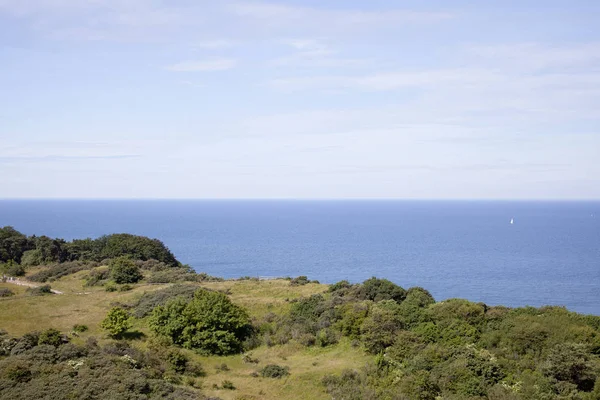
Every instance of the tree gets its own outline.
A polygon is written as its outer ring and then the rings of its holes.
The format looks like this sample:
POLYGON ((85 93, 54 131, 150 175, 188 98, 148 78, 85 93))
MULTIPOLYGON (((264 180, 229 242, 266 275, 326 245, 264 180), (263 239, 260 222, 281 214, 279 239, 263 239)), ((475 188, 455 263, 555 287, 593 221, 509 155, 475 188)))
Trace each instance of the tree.
POLYGON ((110 270, 111 277, 116 283, 121 284, 128 284, 135 283, 141 280, 143 276, 139 268, 132 260, 127 257, 123 256, 115 259, 111 261, 109 266, 110 270))
POLYGON ((196 291, 192 300, 188 301, 182 298, 173 299, 164 306, 159 306, 154 309, 150 321, 150 327, 157 335, 167 338, 175 344, 190 349, 195 349, 202 353, 222 355, 230 354, 240 350, 242 342, 250 333, 250 321, 248 315, 244 309, 234 304, 225 294, 201 289, 196 291))
POLYGON ((363 282, 363 283, 359 288, 357 297, 378 302, 384 300, 393 300, 399 303, 405 299, 406 295, 406 290, 390 281, 386 279, 380 279, 373 277, 363 282))
POLYGON ((589 360, 589 356, 584 346, 579 344, 567 343, 562 343, 556 345, 550 352, 541 368, 544 375, 555 379, 558 381, 564 381, 569 382, 577 386, 580 390, 589 391, 593 389, 596 378, 593 367, 589 360))
POLYGON ((7 262, 11 260, 17 263, 21 263, 21 258, 24 252, 33 248, 32 244, 25 235, 19 232, 12 227, 8 226, 0 228, 0 262, 7 262))
POLYGON ((119 256, 127 255, 136 260, 150 260, 152 259, 160 261, 172 267, 180 267, 181 265, 176 259, 169 249, 160 240, 128 234, 114 234, 101 237, 95 240, 94 247, 99 253, 98 255, 100 259, 121 257, 119 256))
POLYGON ((130 316, 128 312, 123 309, 119 307, 115 307, 110 310, 105 319, 101 322, 101 327, 108 332, 109 336, 115 338, 120 336, 129 329, 132 325, 130 316))

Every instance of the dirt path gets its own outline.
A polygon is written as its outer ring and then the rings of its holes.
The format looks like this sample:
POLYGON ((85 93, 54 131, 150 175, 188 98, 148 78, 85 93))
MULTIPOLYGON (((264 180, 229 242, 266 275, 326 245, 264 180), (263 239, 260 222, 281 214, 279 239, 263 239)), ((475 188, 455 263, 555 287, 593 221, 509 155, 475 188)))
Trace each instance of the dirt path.
MULTIPOLYGON (((12 284, 34 288, 40 287, 41 285, 34 284, 30 282, 20 280, 13 278, 8 278, 4 281, 3 279, 3 282, 12 284)), ((57 290, 51 289, 52 293, 60 295, 65 294, 62 292, 57 290)))

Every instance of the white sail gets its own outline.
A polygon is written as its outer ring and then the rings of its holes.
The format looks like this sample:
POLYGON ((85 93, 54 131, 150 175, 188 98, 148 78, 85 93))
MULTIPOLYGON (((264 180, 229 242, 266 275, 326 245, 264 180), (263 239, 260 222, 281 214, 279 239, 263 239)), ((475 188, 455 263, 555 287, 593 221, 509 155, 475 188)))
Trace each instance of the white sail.
POLYGON ((510 224, 513 225, 514 223, 514 218, 511 218, 510 224))

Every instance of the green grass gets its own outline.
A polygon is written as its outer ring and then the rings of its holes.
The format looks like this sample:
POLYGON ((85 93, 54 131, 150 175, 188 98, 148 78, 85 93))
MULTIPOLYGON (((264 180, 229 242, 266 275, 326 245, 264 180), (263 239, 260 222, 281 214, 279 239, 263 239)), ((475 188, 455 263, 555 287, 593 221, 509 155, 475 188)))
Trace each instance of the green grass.
POLYGON ((244 364, 240 356, 218 357, 197 357, 208 373, 207 377, 201 378, 204 386, 203 392, 209 396, 219 397, 225 400, 234 399, 239 395, 254 396, 247 398, 266 399, 330 399, 324 391, 320 381, 327 374, 338 373, 348 368, 357 368, 365 364, 369 359, 362 350, 351 347, 348 341, 344 340, 337 345, 326 348, 307 348, 297 344, 290 344, 268 348, 264 346, 252 351, 252 356, 259 360, 259 364, 244 364), (256 372, 268 364, 276 364, 289 367, 290 371, 290 376, 280 379, 256 377, 251 376, 252 372, 256 372), (233 392, 225 390, 212 390, 213 384, 219 385, 225 379, 232 381, 237 390, 233 392), (229 371, 217 371, 216 367, 224 363, 228 365, 229 371))
MULTIPOLYGON (((240 355, 224 357, 205 357, 184 350, 191 358, 201 363, 207 373, 207 377, 197 378, 205 395, 225 399, 304 399, 317 400, 330 398, 324 391, 321 381, 324 375, 338 373, 347 368, 361 368, 369 359, 361 349, 353 348, 347 340, 343 340, 337 345, 325 348, 307 348, 295 343, 271 347, 262 346, 252 351, 252 357, 259 360, 259 364, 244 364, 240 355), (264 378, 250 376, 268 364, 276 364, 289 367, 291 375, 281 379, 264 378), (224 380, 232 381, 237 390, 212 389, 214 384, 220 386, 224 380), (228 365, 230 371, 217 371, 216 367, 224 363, 228 365)), ((0 327, 12 335, 19 336, 28 332, 54 328, 68 333, 75 324, 87 325, 90 329, 74 341, 82 341, 92 335, 104 342, 109 340, 99 326, 109 309, 117 303, 132 304, 145 292, 154 291, 170 285, 136 284, 133 290, 126 292, 107 292, 101 287, 83 287, 84 278, 90 271, 82 271, 48 284, 66 294, 35 297, 26 293, 26 288, 6 283, 0 283, 0 287, 8 287, 17 295, 0 300, 0 327)), ((245 307, 253 318, 259 318, 270 312, 279 313, 290 308, 290 300, 326 291, 327 285, 311 284, 300 286, 291 286, 288 280, 275 280, 263 281, 245 280, 241 281, 205 282, 196 285, 209 289, 226 291, 234 302, 245 307)), ((145 320, 135 320, 133 329, 150 336, 145 320)), ((138 347, 145 348, 148 344, 142 340, 133 342, 138 347)))

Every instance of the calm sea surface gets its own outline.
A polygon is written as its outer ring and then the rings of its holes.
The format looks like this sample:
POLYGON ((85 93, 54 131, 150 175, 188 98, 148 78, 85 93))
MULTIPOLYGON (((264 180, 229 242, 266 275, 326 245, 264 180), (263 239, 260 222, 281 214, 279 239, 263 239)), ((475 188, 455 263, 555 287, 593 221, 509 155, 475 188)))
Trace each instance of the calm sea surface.
POLYGON ((66 238, 97 237, 104 234, 126 232, 158 238, 167 244, 180 261, 208 274, 226 277, 255 276, 303 276, 329 283, 345 279, 356 282, 375 276, 387 278, 405 287, 424 286, 439 300, 455 297, 511 306, 564 305, 575 311, 600 315, 600 202, 419 202, 397 201, 21 201, 0 200, 0 226, 11 225, 23 233, 66 238))

